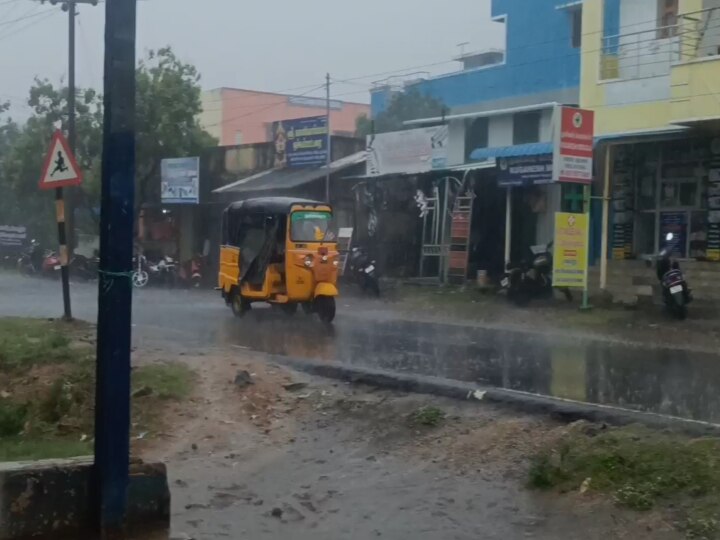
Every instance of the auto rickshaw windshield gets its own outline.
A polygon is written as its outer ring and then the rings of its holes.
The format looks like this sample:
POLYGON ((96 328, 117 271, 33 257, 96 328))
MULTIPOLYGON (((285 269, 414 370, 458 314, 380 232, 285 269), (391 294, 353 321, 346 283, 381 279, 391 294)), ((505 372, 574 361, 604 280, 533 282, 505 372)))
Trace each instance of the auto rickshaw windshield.
POLYGON ((292 242, 311 242, 334 241, 336 237, 333 227, 332 215, 330 212, 316 211, 298 211, 291 214, 291 223, 290 234, 292 242))

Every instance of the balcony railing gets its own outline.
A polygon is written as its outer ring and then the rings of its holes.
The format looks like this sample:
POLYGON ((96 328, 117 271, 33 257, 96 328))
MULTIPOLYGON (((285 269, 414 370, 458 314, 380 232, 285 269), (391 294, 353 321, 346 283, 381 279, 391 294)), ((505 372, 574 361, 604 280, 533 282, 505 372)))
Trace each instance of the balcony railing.
POLYGON ((720 54, 720 8, 709 8, 701 11, 684 14, 678 17, 677 23, 665 26, 654 26, 636 31, 603 38, 600 68, 600 80, 629 80, 664 76, 669 75, 672 64, 720 54))

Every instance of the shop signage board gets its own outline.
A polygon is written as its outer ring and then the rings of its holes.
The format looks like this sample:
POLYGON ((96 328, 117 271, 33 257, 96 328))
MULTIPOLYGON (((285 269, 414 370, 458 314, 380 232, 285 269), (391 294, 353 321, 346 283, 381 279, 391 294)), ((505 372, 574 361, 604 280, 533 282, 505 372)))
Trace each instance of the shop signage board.
POLYGON ((0 225, 0 247, 19 247, 23 245, 27 239, 27 230, 25 226, 0 225))
POLYGON ((592 182, 593 172, 594 112, 587 110, 571 107, 559 107, 555 116, 556 120, 554 135, 553 182, 568 182, 588 184, 592 182))
POLYGON ((371 135, 367 139, 367 176, 379 176, 389 174, 419 174, 447 167, 448 126, 436 126, 432 127, 371 135))
POLYGON ((497 181, 499 186, 506 187, 547 184, 553 181, 553 154, 540 154, 542 155, 525 156, 502 158, 497 158, 497 181))
POLYGON ((555 231, 553 261, 553 286, 585 289, 587 285, 588 237, 589 218, 587 214, 555 212, 555 231))
POLYGON ((199 204, 200 157, 188 157, 186 158, 177 158, 163 159, 161 162, 161 202, 165 204, 199 204))
POLYGON ((274 142, 275 152, 274 168, 294 168, 317 167, 326 165, 328 155, 327 142, 328 130, 327 117, 323 115, 289 120, 277 121, 272 124, 272 137, 274 142))

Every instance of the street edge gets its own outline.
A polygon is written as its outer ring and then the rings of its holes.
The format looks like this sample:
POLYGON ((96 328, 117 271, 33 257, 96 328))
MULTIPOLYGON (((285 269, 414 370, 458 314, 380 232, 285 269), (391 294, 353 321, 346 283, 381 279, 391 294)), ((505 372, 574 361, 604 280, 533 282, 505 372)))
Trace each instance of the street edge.
POLYGON ((506 389, 480 386, 464 382, 429 376, 406 374, 339 363, 319 362, 306 359, 267 354, 273 362, 313 375, 340 380, 354 384, 360 384, 412 393, 434 395, 453 399, 497 404, 527 413, 547 415, 558 420, 569 423, 579 420, 622 426, 633 424, 641 424, 656 429, 669 429, 693 436, 720 436, 720 425, 668 416, 596 404, 585 403, 506 389))

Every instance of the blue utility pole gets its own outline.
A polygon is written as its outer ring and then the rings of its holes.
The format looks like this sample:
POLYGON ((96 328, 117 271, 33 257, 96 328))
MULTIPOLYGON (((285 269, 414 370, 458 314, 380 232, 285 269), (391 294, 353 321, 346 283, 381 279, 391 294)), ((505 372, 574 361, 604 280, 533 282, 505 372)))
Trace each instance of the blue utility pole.
POLYGON ((129 468, 131 310, 132 293, 130 275, 132 266, 134 227, 135 113, 136 0, 107 0, 106 9, 104 87, 104 119, 101 202, 99 288, 97 342, 97 379, 96 388, 94 494, 97 502, 97 524, 104 533, 122 529, 126 515, 129 468))

